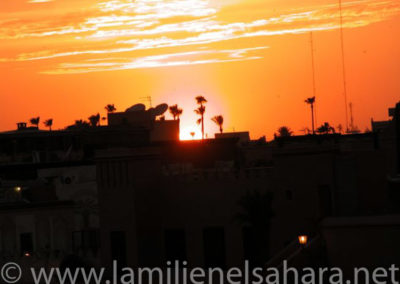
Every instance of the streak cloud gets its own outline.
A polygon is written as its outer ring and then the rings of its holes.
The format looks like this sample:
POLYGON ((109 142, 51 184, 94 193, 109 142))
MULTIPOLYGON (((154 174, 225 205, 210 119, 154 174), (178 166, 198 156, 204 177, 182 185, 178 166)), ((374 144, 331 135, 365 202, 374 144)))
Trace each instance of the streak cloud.
MULTIPOLYGON (((269 45, 266 37, 337 29, 339 13, 337 4, 329 4, 299 8, 295 10, 288 10, 276 15, 271 15, 271 11, 259 12, 252 18, 229 15, 229 5, 216 5, 210 0, 116 0, 101 2, 85 0, 79 10, 57 10, 58 5, 67 5, 65 0, 52 1, 44 0, 29 0, 30 3, 42 3, 37 9, 47 9, 42 5, 55 4, 54 12, 38 18, 39 12, 16 11, 10 14, 0 13, 0 38, 7 47, 20 46, 40 40, 41 44, 30 44, 25 51, 18 47, 17 52, 8 51, 8 58, 0 58, 0 62, 48 60, 49 70, 38 70, 45 74, 63 74, 143 68, 251 60, 262 58, 262 54, 269 45), (234 48, 228 50, 217 44, 229 41, 235 41, 234 48)), ((344 27, 349 28, 361 27, 392 18, 400 14, 400 3, 396 0, 381 1, 373 0, 345 2, 343 7, 344 27)))

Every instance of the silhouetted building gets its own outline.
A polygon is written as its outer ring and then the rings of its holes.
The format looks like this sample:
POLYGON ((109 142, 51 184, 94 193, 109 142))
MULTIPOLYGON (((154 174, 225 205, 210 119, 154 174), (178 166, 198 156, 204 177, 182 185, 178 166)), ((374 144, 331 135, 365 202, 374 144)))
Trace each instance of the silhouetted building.
MULTIPOLYGON (((96 175, 96 169, 93 163, 87 162, 66 162, 49 164, 42 163, 0 166, 0 263, 12 261, 19 263, 24 270, 35 265, 43 267, 58 266, 67 255, 74 254, 82 257, 94 264, 99 264, 100 254, 98 206, 96 175)), ((29 279, 22 279, 29 284, 29 279)))
POLYGON ((250 136, 249 132, 226 132, 222 133, 216 133, 215 136, 216 139, 237 138, 239 139, 239 143, 241 144, 245 144, 250 142, 250 136))
MULTIPOLYGON (((5 235, 7 254, 23 258, 24 251, 35 254, 44 249, 62 255, 73 253, 109 265, 117 259, 120 266, 163 266, 167 260, 187 260, 190 266, 241 266, 246 258, 254 264, 263 264, 269 257, 272 264, 291 256, 291 262, 300 265, 309 261, 296 242, 300 233, 310 236, 310 248, 317 253, 325 252, 324 261, 348 268, 355 264, 362 248, 353 242, 344 243, 346 235, 365 236, 373 244, 373 238, 388 239, 397 251, 398 246, 389 236, 399 234, 396 230, 400 210, 399 145, 399 104, 391 112, 393 119, 386 122, 372 122, 372 133, 344 135, 337 134, 278 137, 272 141, 249 141, 248 132, 217 134, 216 138, 197 141, 178 141, 179 121, 156 120, 150 112, 138 111, 109 114, 109 126, 78 128, 53 132, 25 129, 0 134, 0 192, 4 198, 0 212, 0 232, 5 235), (336 248, 354 253, 355 257, 345 259, 336 248), (60 238, 51 228, 56 226, 66 238, 60 238), (39 219, 44 221, 39 227, 39 219)), ((378 244, 370 253, 384 263, 378 244)), ((366 266, 371 258, 365 258, 366 266)))
POLYGON ((165 143, 142 148, 112 149, 97 152, 97 165, 99 183, 100 215, 102 230, 102 257, 105 264, 109 264, 114 257, 119 257, 123 263, 131 265, 160 265, 176 257, 186 259, 192 265, 208 265, 217 263, 224 267, 243 264, 244 259, 253 258, 251 228, 235 219, 242 211, 240 204, 248 192, 269 193, 272 197, 271 209, 274 217, 270 219, 269 239, 265 241, 270 258, 294 243, 300 233, 318 234, 320 221, 328 217, 373 215, 390 213, 387 174, 392 170, 390 160, 391 150, 380 142, 378 133, 346 135, 312 135, 278 138, 270 143, 259 143, 237 144, 239 138, 185 142, 165 143), (124 254, 119 254, 123 247, 124 254))
POLYGON ((144 129, 150 133, 150 142, 165 141, 175 141, 179 140, 179 120, 156 120, 154 116, 151 112, 147 111, 124 111, 126 112, 110 113, 108 115, 108 126, 113 127, 127 126, 140 129, 144 129))

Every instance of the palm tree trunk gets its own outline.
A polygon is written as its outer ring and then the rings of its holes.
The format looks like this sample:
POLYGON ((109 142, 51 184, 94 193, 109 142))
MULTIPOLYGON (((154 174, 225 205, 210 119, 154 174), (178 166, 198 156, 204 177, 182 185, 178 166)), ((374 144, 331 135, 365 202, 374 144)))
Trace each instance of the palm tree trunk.
POLYGON ((204 115, 202 115, 201 119, 202 127, 201 132, 202 130, 202 139, 204 139, 204 115))
POLYGON ((220 129, 220 133, 222 134, 223 133, 223 129, 221 124, 220 129))

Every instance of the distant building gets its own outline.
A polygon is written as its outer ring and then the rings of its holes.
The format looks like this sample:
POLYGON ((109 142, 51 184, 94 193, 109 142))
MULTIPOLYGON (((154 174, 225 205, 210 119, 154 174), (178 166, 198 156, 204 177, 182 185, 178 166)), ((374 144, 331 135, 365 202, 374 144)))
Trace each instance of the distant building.
POLYGON ((154 116, 150 112, 146 111, 126 111, 128 112, 108 113, 108 126, 110 127, 127 126, 144 129, 150 131, 150 142, 167 141, 175 141, 179 140, 179 120, 156 120, 154 116))
POLYGON ((65 256, 72 254, 82 257, 92 264, 99 264, 100 254, 99 215, 96 166, 93 161, 95 153, 101 149, 130 147, 135 148, 147 147, 151 144, 178 140, 179 121, 155 120, 153 116, 138 116, 131 113, 114 114, 109 117, 109 126, 92 127, 85 125, 80 127, 76 125, 60 131, 44 131, 34 127, 27 127, 25 123, 19 123, 17 130, 0 133, 0 256, 7 260, 22 261, 26 263, 42 263, 42 266, 58 266, 65 256))
POLYGON ((100 149, 116 147, 136 147, 146 145, 153 142, 171 141, 175 141, 179 140, 179 120, 153 120, 145 115, 143 120, 137 118, 135 112, 132 119, 132 113, 115 113, 109 115, 110 122, 110 126, 88 127, 71 127, 65 130, 53 131, 43 131, 36 128, 24 128, 13 131, 4 132, 0 133, 0 164, 21 163, 43 163, 69 161, 83 160, 92 159, 96 149, 100 149), (123 118, 128 118, 127 123, 123 118))
POLYGON ((12 261, 29 266, 35 264, 43 267, 58 266, 65 257, 72 254, 79 256, 94 264, 99 264, 100 254, 98 204, 98 200, 95 165, 87 162, 69 162, 54 164, 33 164, 0 166, 0 261, 12 261))
MULTIPOLYGON (((359 262, 366 265, 373 259, 385 264, 380 246, 384 241, 397 250, 396 231, 400 218, 400 171, 400 103, 392 113, 393 120, 373 124, 371 133, 344 135, 338 134, 279 137, 272 141, 250 141, 248 132, 216 134, 216 139, 178 141, 179 121, 155 120, 154 115, 139 111, 109 114, 109 126, 50 132, 24 129, 0 134, 0 250, 6 260, 21 260, 28 253, 31 261, 52 260, 55 266, 68 252, 107 266, 117 259, 120 266, 163 266, 167 260, 187 260, 190 266, 215 266, 224 268, 243 265, 244 260, 259 261, 259 250, 275 264, 290 256, 292 263, 303 264, 311 261, 298 246, 297 239, 300 234, 310 236, 310 246, 318 256, 313 258, 349 268, 359 262), (372 244, 371 257, 359 260, 364 244, 353 240, 345 243, 349 234, 366 239, 368 245, 372 244), (256 225, 260 222, 268 229, 262 247, 254 244, 258 237, 256 225), (268 196, 270 200, 260 205, 261 196, 268 196), (258 199, 251 202, 247 198, 252 192, 258 199), (344 257, 344 251, 353 257, 344 257)), ((389 259, 397 260, 393 254, 389 259)))
POLYGON ((97 152, 97 167, 99 182, 100 217, 102 224, 102 257, 104 265, 108 265, 112 259, 117 258, 129 265, 161 265, 175 257, 187 260, 192 265, 206 266, 216 264, 225 267, 240 265, 247 259, 254 259, 253 238, 247 225, 240 222, 234 217, 241 213, 240 202, 248 192, 270 193, 273 198, 271 205, 273 216, 270 225, 269 238, 266 242, 270 258, 297 240, 299 233, 313 235, 318 232, 318 225, 325 217, 381 214, 388 211, 387 173, 391 170, 386 158, 392 154, 377 143, 377 133, 348 135, 326 135, 289 137, 264 144, 251 143, 247 145, 237 145, 237 138, 182 142, 153 145, 145 148, 113 149, 97 152))
POLYGON ((238 138, 240 144, 245 144, 249 142, 250 140, 250 136, 249 132, 226 132, 222 133, 216 133, 215 136, 216 139, 234 138, 238 138))

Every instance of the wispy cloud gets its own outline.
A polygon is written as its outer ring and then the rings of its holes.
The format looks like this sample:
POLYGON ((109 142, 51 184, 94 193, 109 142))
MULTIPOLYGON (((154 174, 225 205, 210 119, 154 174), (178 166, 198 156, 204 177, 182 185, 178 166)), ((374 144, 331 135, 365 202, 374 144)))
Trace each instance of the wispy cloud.
POLYGON ((92 60, 87 60, 83 62, 71 63, 62 63, 57 69, 41 72, 44 74, 69 74, 105 71, 145 68, 166 67, 203 64, 229 62, 260 59, 260 57, 252 54, 253 52, 267 48, 269 47, 256 47, 254 48, 250 48, 231 50, 203 50, 179 53, 164 54, 137 58, 112 58, 111 60, 107 58, 92 60))
MULTIPOLYGON (((46 71, 45 74, 84 72, 137 68, 192 64, 200 64, 261 58, 261 54, 250 57, 226 58, 227 54, 242 54, 243 50, 250 51, 242 46, 237 49, 237 53, 211 49, 210 44, 225 41, 319 31, 330 30, 338 28, 339 11, 337 5, 322 5, 284 13, 279 16, 246 20, 231 19, 221 16, 221 8, 207 0, 114 0, 98 3, 87 8, 84 13, 65 16, 63 20, 50 16, 38 22, 36 18, 5 21, 0 28, 0 39, 17 42, 21 40, 43 40, 47 41, 60 40, 65 46, 52 45, 52 49, 26 52, 16 54, 13 60, 18 61, 47 60, 74 57, 79 57, 82 62, 72 63, 58 62, 59 66, 52 71, 46 71), (180 60, 182 52, 176 52, 176 56, 170 54, 171 47, 179 51, 185 48, 198 48, 199 46, 213 50, 213 54, 222 58, 180 60), (107 54, 120 54, 133 60, 126 62, 107 62, 87 63, 98 56, 103 57, 107 54), (138 52, 147 51, 169 55, 160 62, 158 57, 146 56, 138 57, 138 52)), ((355 28, 386 20, 400 15, 400 4, 398 0, 359 0, 361 1, 346 2, 343 7, 344 28, 355 28)), ((205 58, 210 53, 202 53, 195 50, 196 54, 205 58)), ((252 52, 262 52, 258 48, 252 52)))
POLYGON ((28 3, 42 3, 47 2, 51 2, 54 0, 29 0, 28 3))

